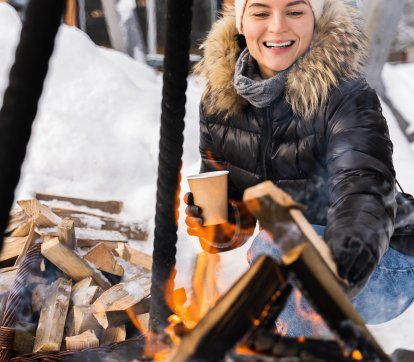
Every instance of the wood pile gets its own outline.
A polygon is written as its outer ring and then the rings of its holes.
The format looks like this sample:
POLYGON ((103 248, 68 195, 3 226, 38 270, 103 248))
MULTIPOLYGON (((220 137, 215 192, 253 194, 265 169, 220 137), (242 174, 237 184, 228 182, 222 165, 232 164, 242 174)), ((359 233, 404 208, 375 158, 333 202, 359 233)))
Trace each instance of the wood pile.
POLYGON ((37 194, 35 199, 17 201, 20 208, 12 211, 0 255, 0 322, 3 318, 8 295, 15 279, 20 265, 28 249, 35 243, 41 243, 41 253, 43 257, 39 270, 31 274, 25 288, 25 300, 19 314, 15 328, 14 351, 18 354, 67 350, 76 350, 123 341, 138 332, 132 326, 130 316, 136 316, 144 328, 148 318, 152 257, 130 245, 129 240, 146 240, 148 235, 145 229, 138 223, 125 223, 119 218, 123 203, 116 201, 96 201, 42 194, 37 194))

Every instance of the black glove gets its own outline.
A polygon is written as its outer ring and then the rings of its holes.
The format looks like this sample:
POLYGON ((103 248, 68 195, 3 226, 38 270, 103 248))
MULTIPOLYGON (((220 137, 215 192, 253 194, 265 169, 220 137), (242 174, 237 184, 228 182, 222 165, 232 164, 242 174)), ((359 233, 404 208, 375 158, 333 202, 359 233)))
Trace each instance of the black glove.
POLYGON ((190 192, 184 195, 184 202, 188 205, 186 208, 186 221, 188 235, 197 236, 203 249, 211 254, 234 249, 244 244, 253 233, 256 223, 256 219, 250 213, 242 202, 229 201, 229 208, 228 222, 220 224, 207 226, 203 226, 202 208, 194 204, 193 194, 190 192))
POLYGON ((332 253, 334 259, 337 265, 339 276, 348 281, 350 289, 349 292, 351 295, 355 295, 365 286, 369 279, 369 278, 376 267, 378 258, 375 257, 370 249, 361 241, 357 239, 348 239, 339 243, 337 239, 334 245, 331 245, 332 253))

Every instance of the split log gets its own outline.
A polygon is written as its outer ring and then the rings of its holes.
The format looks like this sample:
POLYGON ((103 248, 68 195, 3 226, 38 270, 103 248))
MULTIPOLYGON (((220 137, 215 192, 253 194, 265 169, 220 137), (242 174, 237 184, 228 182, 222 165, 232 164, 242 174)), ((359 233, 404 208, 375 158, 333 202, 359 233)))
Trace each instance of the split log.
POLYGON ((67 337, 65 338, 66 346, 66 350, 71 351, 84 350, 82 349, 93 347, 98 347, 99 345, 99 340, 93 330, 88 330, 80 334, 75 336, 67 337))
POLYGON ((130 280, 118 284, 105 291, 92 305, 95 312, 95 316, 99 322, 105 329, 108 328, 109 324, 106 314, 107 312, 116 311, 124 311, 132 307, 149 295, 151 286, 151 274, 143 274, 130 279, 130 280))
POLYGON ((50 285, 40 284, 33 289, 32 294, 32 312, 35 313, 35 312, 39 312, 44 304, 49 294, 49 291, 50 285))
POLYGON ((75 224, 75 227, 84 228, 89 228, 101 230, 116 230, 129 239, 136 240, 148 240, 148 230, 140 223, 127 223, 117 219, 116 217, 105 216, 90 212, 87 212, 83 210, 68 209, 56 207, 51 207, 52 211, 62 218, 68 217, 74 220, 75 224))
POLYGON ((340 339, 344 344, 349 357, 354 350, 359 350, 365 360, 374 360, 389 361, 389 357, 385 353, 379 345, 366 327, 364 322, 355 309, 344 291, 331 271, 315 248, 311 244, 303 243, 282 256, 282 262, 293 275, 299 288, 305 296, 311 303, 331 329, 340 339))
POLYGON ((72 281, 60 278, 51 285, 53 291, 42 308, 41 312, 34 345, 33 352, 59 351, 61 345, 67 312, 68 311, 72 281))
POLYGON ((122 276, 124 275, 124 271, 123 267, 119 264, 110 250, 102 243, 100 243, 84 256, 84 259, 87 260, 96 266, 99 270, 107 272, 115 275, 122 276))
POLYGON ((57 226, 61 223, 62 219, 51 211, 48 207, 42 204, 36 199, 32 199, 30 200, 23 200, 17 201, 18 204, 25 212, 36 224, 39 227, 50 227, 57 226))
POLYGON ((85 199, 71 197, 65 196, 54 195, 43 193, 36 193, 36 199, 46 201, 51 201, 55 200, 60 201, 71 203, 72 205, 83 206, 94 209, 98 209, 107 213, 114 214, 121 214, 123 207, 123 203, 120 201, 101 201, 85 199))
POLYGON ((4 267, 5 266, 9 266, 13 265, 17 258, 22 252, 27 241, 27 237, 6 237, 3 241, 3 246, 0 253, 0 265, 4 267))
POLYGON ((120 257, 125 260, 136 266, 144 268, 150 271, 152 268, 152 256, 144 252, 137 249, 133 248, 126 244, 125 243, 124 247, 119 247, 115 250, 120 257))
POLYGON ((269 256, 261 255, 246 273, 233 286, 192 330, 182 338, 177 348, 173 350, 167 360, 177 362, 192 360, 219 361, 255 324, 260 324, 260 320, 264 317, 262 313, 268 303, 279 303, 276 294, 288 286, 283 270, 269 256))
POLYGON ((87 277, 92 277, 96 284, 105 289, 109 289, 111 285, 99 270, 93 269, 86 261, 60 242, 58 238, 55 238, 43 243, 41 249, 42 255, 57 267, 76 281, 79 281, 87 277))
POLYGON ((29 233, 30 222, 29 218, 25 212, 19 208, 20 209, 15 209, 11 211, 8 225, 5 231, 6 236, 8 234, 11 236, 25 236, 29 233))
POLYGON ((337 278, 341 280, 337 272, 337 267, 332 257, 331 251, 328 246, 316 232, 306 219, 300 210, 302 206, 294 201, 291 196, 275 185, 271 181, 267 181, 252 187, 245 190, 243 200, 252 214, 259 220, 261 226, 265 228, 277 241, 277 244, 283 252, 289 251, 296 246, 306 242, 312 244, 321 255, 328 266, 337 278))
POLYGON ((10 266, 12 267, 8 267, 0 269, 0 294, 2 294, 6 293, 10 290, 11 286, 15 279, 18 271, 18 267, 16 266, 10 266))
POLYGON ((68 218, 64 218, 58 227, 58 236, 59 240, 69 248, 73 250, 76 246, 76 239, 75 235, 74 222, 72 219, 68 218))
POLYGON ((17 258, 15 262, 15 265, 20 265, 23 260, 25 257, 29 249, 40 237, 40 236, 35 230, 35 225, 31 220, 30 223, 30 229, 28 234, 27 235, 25 243, 23 248, 21 252, 17 258))
POLYGON ((74 328, 74 335, 80 334, 88 330, 93 330, 98 333, 102 328, 94 316, 94 311, 91 305, 84 305, 80 306, 73 306, 74 328))
POLYGON ((125 325, 120 325, 122 326, 112 327, 105 330, 103 335, 102 344, 111 344, 113 343, 125 341, 126 337, 126 330, 125 325))
POLYGON ((79 305, 87 305, 92 303, 98 296, 101 291, 100 287, 94 284, 92 277, 88 277, 81 280, 74 285, 72 289, 71 301, 74 306, 79 305))

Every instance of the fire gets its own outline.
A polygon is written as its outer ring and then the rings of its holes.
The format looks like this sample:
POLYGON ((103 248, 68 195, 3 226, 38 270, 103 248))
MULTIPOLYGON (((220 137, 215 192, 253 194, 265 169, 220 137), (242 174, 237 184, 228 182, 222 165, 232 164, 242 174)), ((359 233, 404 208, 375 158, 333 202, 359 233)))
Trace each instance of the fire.
POLYGON ((360 361, 364 359, 363 358, 362 353, 358 350, 354 350, 351 355, 352 359, 360 361))

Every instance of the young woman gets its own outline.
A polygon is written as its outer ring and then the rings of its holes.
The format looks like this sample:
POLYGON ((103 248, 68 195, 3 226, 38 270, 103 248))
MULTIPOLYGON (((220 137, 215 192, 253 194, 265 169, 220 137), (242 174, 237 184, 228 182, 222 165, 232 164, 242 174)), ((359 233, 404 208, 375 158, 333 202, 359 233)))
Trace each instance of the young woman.
MULTIPOLYGON (((356 12, 342 0, 235 0, 235 9, 229 9, 215 25, 203 45, 204 55, 196 70, 206 82, 200 109, 200 150, 202 159, 201 172, 225 169, 229 171, 229 198, 233 200, 228 225, 224 228, 202 227, 202 210, 192 202, 191 194, 186 196, 188 233, 199 237, 204 248, 212 252, 228 250, 245 242, 254 228, 255 220, 240 203, 244 189, 265 180, 270 180, 290 194, 298 202, 306 205, 305 215, 330 246, 341 276, 359 293, 353 302, 367 322, 374 323, 391 319, 407 308, 414 298, 414 258, 407 257, 388 247, 393 232, 396 207, 395 174, 392 161, 392 145, 377 95, 368 85, 361 74, 365 53, 365 41, 356 12), (377 308, 372 307, 373 299, 377 308)), ((281 251, 265 231, 261 231, 248 251, 251 262, 262 252, 278 258, 281 251)), ((291 334, 309 334, 299 317, 291 334)), ((291 309, 287 318, 294 318, 295 311, 291 309)))

